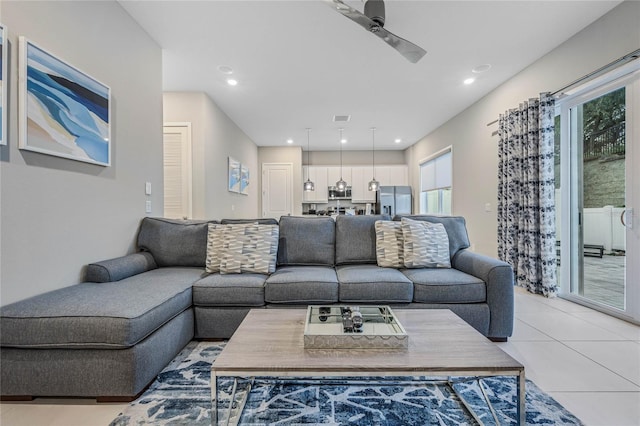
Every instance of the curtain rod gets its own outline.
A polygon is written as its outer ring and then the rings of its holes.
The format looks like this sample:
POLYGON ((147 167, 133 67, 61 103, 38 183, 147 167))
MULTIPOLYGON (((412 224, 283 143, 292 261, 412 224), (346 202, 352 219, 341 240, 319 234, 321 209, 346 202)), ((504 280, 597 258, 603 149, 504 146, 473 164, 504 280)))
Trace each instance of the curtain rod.
MULTIPOLYGON (((602 67, 583 76, 570 83, 549 94, 552 96, 559 94, 568 89, 580 83, 590 80, 611 69, 624 63, 626 63, 634 60, 640 58, 640 49, 636 49, 636 50, 625 55, 607 64, 602 67)), ((490 126, 500 121, 497 119, 486 124, 490 126)))

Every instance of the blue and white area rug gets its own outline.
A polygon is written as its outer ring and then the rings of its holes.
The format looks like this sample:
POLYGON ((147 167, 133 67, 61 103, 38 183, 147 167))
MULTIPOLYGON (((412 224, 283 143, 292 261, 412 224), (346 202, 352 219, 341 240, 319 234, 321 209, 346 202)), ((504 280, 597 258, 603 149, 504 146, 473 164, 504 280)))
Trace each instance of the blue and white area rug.
MULTIPOLYGON (((381 385, 360 379, 337 384, 324 384, 311 381, 256 381, 251 389, 240 421, 241 425, 297 425, 301 424, 332 425, 471 425, 476 423, 457 396, 447 385, 398 378, 397 382, 381 385)), ((109 426, 140 425, 211 425, 210 365, 224 347, 224 342, 197 342, 193 341, 158 375, 157 379, 139 399, 132 403, 109 426)), ((514 377, 482 378, 482 386, 475 379, 461 382, 454 385, 467 404, 471 406, 485 425, 496 425, 493 416, 483 397, 481 386, 491 402, 501 425, 516 425, 516 381, 514 377)), ((558 403, 539 389, 530 381, 526 381, 526 412, 527 425, 582 425, 579 420, 558 403)), ((220 394, 223 408, 227 407, 233 383, 230 378, 222 384, 220 394)), ((219 415, 225 418, 227 410, 221 408, 219 415)))

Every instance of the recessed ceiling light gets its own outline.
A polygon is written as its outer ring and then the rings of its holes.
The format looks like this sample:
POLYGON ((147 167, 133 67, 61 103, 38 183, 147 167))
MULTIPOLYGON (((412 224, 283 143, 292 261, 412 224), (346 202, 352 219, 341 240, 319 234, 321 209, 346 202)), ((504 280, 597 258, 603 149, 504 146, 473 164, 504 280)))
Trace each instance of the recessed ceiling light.
POLYGON ((227 81, 228 85, 232 86, 236 86, 238 83, 238 81, 234 79, 228 79, 227 81))
POLYGON ((396 138, 394 141, 396 144, 400 143, 403 141, 399 138, 396 138))
POLYGON ((473 83, 476 80, 473 78, 468 78, 463 81, 463 82, 465 85, 469 85, 473 83))
POLYGON ((344 144, 348 143, 347 142, 347 139, 341 139, 341 143, 344 144))
POLYGON ((218 69, 219 71, 224 74, 229 75, 233 73, 233 69, 231 67, 222 65, 218 67, 218 69))
POLYGON ((286 143, 287 142, 289 144, 293 144, 294 141, 291 139, 287 139, 286 143))
POLYGON ((481 64, 483 65, 479 65, 472 69, 472 72, 475 73, 482 73, 488 71, 491 67, 491 65, 489 64, 481 64))

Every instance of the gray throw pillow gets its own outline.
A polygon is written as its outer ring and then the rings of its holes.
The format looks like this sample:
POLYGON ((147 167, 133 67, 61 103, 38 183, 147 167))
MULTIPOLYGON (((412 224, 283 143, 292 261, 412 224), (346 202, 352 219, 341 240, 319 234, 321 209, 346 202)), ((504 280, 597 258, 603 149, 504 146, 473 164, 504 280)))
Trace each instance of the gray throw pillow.
POLYGON ((223 238, 219 269, 221 274, 238 273, 246 272, 251 273, 270 274, 275 271, 277 257, 279 230, 277 225, 242 224, 244 225, 232 225, 222 226, 223 238))
POLYGON ((404 242, 401 222, 385 221, 375 221, 376 243, 376 251, 377 263, 379 267, 402 268, 404 265, 404 242))
POLYGON ((404 242, 404 266, 407 268, 451 268, 449 249, 449 240, 443 224, 423 221, 418 221, 402 218, 401 224, 404 242))
POLYGON ((220 267, 223 239, 223 230, 226 225, 210 224, 208 226, 207 247, 205 269, 206 273, 216 273, 220 271, 220 267))

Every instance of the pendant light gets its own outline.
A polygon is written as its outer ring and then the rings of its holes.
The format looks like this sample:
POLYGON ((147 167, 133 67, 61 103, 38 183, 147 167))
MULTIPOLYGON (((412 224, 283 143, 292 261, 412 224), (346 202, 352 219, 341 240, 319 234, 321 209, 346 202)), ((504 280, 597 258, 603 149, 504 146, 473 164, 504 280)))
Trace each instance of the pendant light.
POLYGON ((347 186, 347 182, 344 181, 342 177, 342 152, 343 130, 341 127, 340 132, 340 178, 336 183, 336 187, 338 191, 345 191, 347 186))
POLYGON ((371 191, 377 191, 379 188, 379 183, 375 178, 375 127, 371 127, 372 133, 372 166, 373 176, 372 180, 368 183, 368 190, 371 191))
POLYGON ((307 179, 304 183, 304 191, 306 192, 310 192, 315 190, 315 186, 313 182, 309 179, 309 175, 310 159, 309 161, 310 152, 309 148, 310 144, 309 140, 310 128, 307 128, 308 149, 307 150, 307 179))

